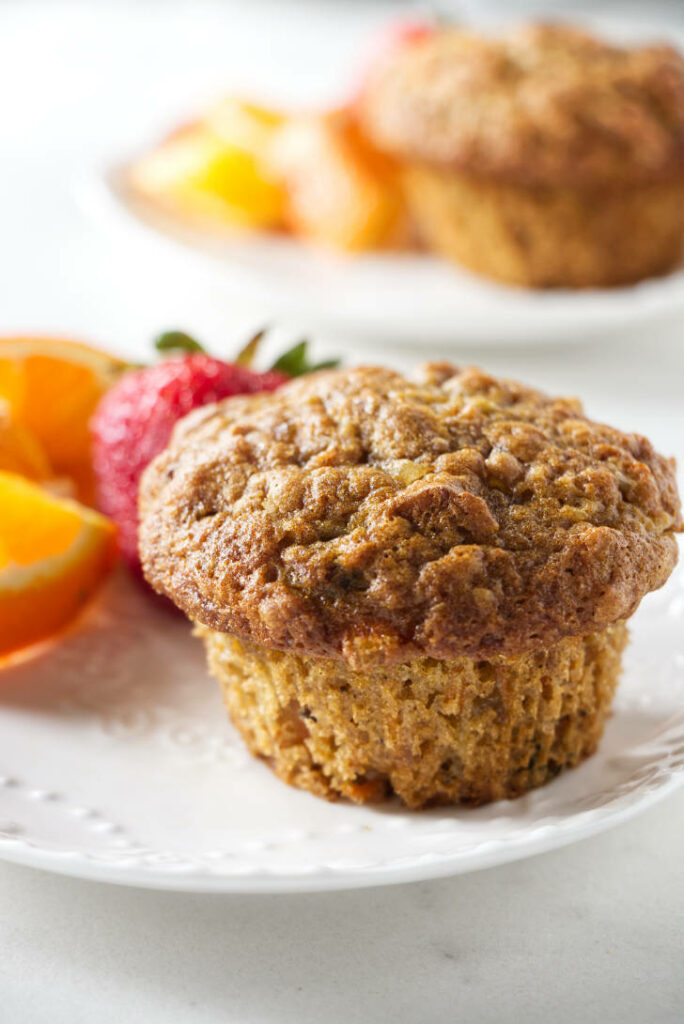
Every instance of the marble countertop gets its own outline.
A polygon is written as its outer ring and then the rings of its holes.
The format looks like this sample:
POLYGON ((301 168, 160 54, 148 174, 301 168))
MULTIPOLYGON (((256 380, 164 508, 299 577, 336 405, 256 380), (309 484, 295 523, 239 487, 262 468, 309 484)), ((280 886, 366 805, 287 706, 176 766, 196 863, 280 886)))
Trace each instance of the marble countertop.
MULTIPOLYGON (((442 881, 328 895, 207 897, 121 889, 59 877, 0 863, 0 1018, 14 1024, 118 1024, 130 1020, 152 1024, 319 1024, 440 1024, 444 1021, 663 1024, 684 1020, 684 789, 632 822, 566 849, 508 866, 442 881)), ((160 328, 178 325, 220 342, 260 322, 260 310, 221 300, 214 287, 161 247, 130 246, 99 234, 78 205, 79 182, 115 153, 127 151, 227 84, 274 90, 286 79, 291 96, 333 97, 370 27, 386 18, 392 5, 293 0, 255 2, 80 3, 27 1, 0 5, 0 85, 4 98, 0 146, 0 332, 43 330, 81 336, 137 353, 160 328)), ((558 391, 580 394, 592 415, 647 434, 684 464, 684 322, 556 349, 460 350, 450 355, 558 391)), ((682 4, 648 5, 654 28, 684 18, 682 4)), ((372 357, 410 363, 417 353, 374 351, 372 357)), ((367 347, 348 345, 349 358, 370 356, 367 347)), ((614 12, 637 5, 606 4, 614 12)), ((445 354, 423 348, 421 357, 445 354)))
POLYGON ((321 1024, 440 1024, 451 1021, 581 1024, 675 1024, 683 1019, 684 981, 682 974, 682 844, 684 840, 684 793, 680 793, 636 821, 562 851, 451 880, 326 895, 250 897, 205 897, 119 889, 48 875, 8 865, 0 868, 0 1000, 4 1019, 17 1024, 121 1024, 125 1021, 172 1024, 321 1024))

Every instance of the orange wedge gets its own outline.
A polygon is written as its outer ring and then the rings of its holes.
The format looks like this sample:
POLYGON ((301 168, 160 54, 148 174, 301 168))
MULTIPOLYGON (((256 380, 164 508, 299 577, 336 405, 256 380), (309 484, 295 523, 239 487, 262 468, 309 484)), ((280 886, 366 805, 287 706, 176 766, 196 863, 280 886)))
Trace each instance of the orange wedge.
POLYGON ((39 486, 16 474, 0 471, 0 657, 48 638, 70 622, 91 597, 116 560, 115 526, 103 516, 70 500, 56 498, 39 486))
POLYGON ((20 474, 34 480, 47 480, 52 474, 51 467, 43 449, 35 437, 21 424, 14 422, 5 408, 0 405, 0 470, 20 474))
POLYGON ((322 115, 302 115, 289 118, 275 134, 270 152, 271 174, 285 185, 288 197, 287 219, 295 233, 335 249, 361 251, 405 245, 408 232, 405 212, 392 171, 384 159, 367 147, 344 110, 322 115))
POLYGON ((242 113, 246 122, 253 121, 254 132, 250 134, 244 126, 236 125, 236 141, 230 141, 226 135, 230 126, 224 118, 224 133, 221 137, 203 123, 193 124, 176 133, 153 151, 143 156, 129 171, 129 180, 134 190, 173 212, 188 216, 207 225, 261 228, 275 227, 282 223, 285 198, 283 189, 264 173, 263 160, 259 147, 269 128, 243 107, 242 113))
POLYGON ((222 98, 203 116, 202 123, 228 146, 238 148, 251 153, 260 158, 264 157, 271 143, 274 131, 282 125, 286 116, 279 111, 259 105, 235 96, 230 95, 222 98))
POLYGON ((80 499, 92 501, 92 476, 88 422, 100 397, 127 367, 122 361, 81 343, 52 338, 19 337, 15 338, 0 338, 0 397, 10 409, 12 420, 26 428, 42 447, 55 475, 73 477, 80 499))

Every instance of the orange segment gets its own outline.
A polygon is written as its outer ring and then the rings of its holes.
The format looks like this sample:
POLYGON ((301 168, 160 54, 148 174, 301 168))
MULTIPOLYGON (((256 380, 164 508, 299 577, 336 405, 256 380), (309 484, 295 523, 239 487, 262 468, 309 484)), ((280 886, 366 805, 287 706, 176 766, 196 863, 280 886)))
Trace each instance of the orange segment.
POLYGON ((203 117, 203 122, 207 129, 229 146, 253 153, 257 157, 263 160, 270 145, 275 130, 281 126, 286 116, 280 112, 246 101, 234 96, 226 96, 217 102, 203 117))
POLYGON ((5 410, 0 405, 0 470, 17 473, 35 480, 47 480, 52 474, 51 467, 42 447, 32 434, 22 425, 13 421, 5 410))
POLYGON ((274 175, 279 174, 288 191, 288 218, 295 232, 314 241, 342 250, 358 251, 404 245, 407 240, 407 220, 392 169, 383 158, 370 150, 360 137, 344 111, 323 115, 304 115, 288 119, 275 135, 270 157, 274 175))
POLYGON ((225 103, 213 112, 211 122, 196 122, 175 133, 152 152, 145 155, 130 169, 129 178, 134 189, 157 203, 174 211, 208 223, 260 228, 276 227, 282 222, 285 197, 282 189, 264 170, 264 149, 278 121, 272 123, 267 112, 236 101, 225 103))
POLYGON ((120 360, 82 344, 61 339, 43 338, 0 338, 0 396, 10 408, 13 419, 31 432, 42 447, 55 474, 69 476, 75 479, 80 497, 90 501, 92 495, 92 473, 90 463, 90 440, 88 423, 100 396, 120 375, 127 366, 120 360))
POLYGON ((40 487, 15 474, 0 471, 0 656, 48 638, 69 623, 90 598, 113 564, 116 556, 115 527, 105 517, 72 501, 56 498, 40 487))

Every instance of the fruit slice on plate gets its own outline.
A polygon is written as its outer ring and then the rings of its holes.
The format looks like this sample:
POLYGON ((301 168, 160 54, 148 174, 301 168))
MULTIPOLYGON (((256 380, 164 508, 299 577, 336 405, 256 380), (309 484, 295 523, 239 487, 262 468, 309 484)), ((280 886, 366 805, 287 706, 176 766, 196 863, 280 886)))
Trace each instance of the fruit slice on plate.
POLYGON ((280 175, 288 193, 288 220, 294 232, 335 249, 353 251, 404 246, 408 240, 406 216, 391 166, 362 140, 346 112, 337 111, 324 115, 302 115, 288 119, 275 135, 270 158, 274 176, 280 175))
POLYGON ((51 467, 43 449, 35 437, 21 424, 13 421, 7 409, 0 402, 0 470, 19 474, 34 480, 47 480, 52 474, 51 467))
POLYGON ((262 160, 266 158, 275 130, 281 126, 286 118, 284 113, 243 100, 235 96, 225 96, 211 107, 201 120, 207 129, 229 146, 252 153, 257 159, 262 160))
POLYGON ((72 501, 56 498, 39 486, 15 474, 0 471, 0 657, 48 638, 69 623, 92 596, 114 563, 116 556, 115 527, 105 517, 72 501))
POLYGON ((273 228, 282 225, 285 200, 283 189, 266 171, 265 155, 270 139, 280 120, 278 115, 235 99, 228 99, 211 111, 208 120, 191 123, 176 132, 158 147, 141 158, 129 171, 129 180, 134 190, 173 212, 180 213, 202 222, 209 227, 213 224, 260 228, 273 228))
POLYGON ((100 397, 127 367, 121 360, 83 344, 55 338, 18 337, 14 338, 0 338, 0 398, 9 409, 13 422, 20 424, 30 432, 44 451, 54 475, 73 477, 80 499, 92 501, 92 478, 90 451, 89 420, 100 397))

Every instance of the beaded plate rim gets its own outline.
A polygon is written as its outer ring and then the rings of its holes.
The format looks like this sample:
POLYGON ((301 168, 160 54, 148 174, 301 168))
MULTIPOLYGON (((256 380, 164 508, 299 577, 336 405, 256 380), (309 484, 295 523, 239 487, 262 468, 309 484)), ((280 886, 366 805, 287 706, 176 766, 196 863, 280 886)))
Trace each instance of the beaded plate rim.
POLYGON ((157 607, 120 571, 82 623, 56 647, 9 667, 0 679, 0 858, 67 875, 121 884, 182 891, 249 893, 321 891, 390 884, 468 872, 552 850, 627 821, 684 784, 684 569, 678 569, 667 587, 645 601, 632 624, 633 648, 603 745, 585 764, 524 797, 471 811, 443 809, 414 813, 390 804, 379 810, 325 802, 285 786, 249 756, 223 715, 215 685, 204 674, 200 644, 190 637, 188 624, 157 607), (172 787, 181 787, 196 836, 173 822, 172 787), (99 759, 100 779, 82 771, 79 764, 99 759), (164 686, 153 676, 166 658, 164 686), (196 807, 195 793, 201 791, 207 807, 196 807), (132 788, 127 772, 144 781, 132 788))

